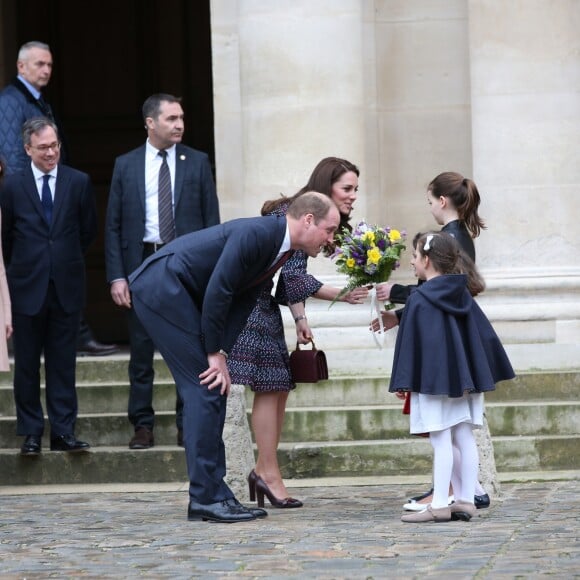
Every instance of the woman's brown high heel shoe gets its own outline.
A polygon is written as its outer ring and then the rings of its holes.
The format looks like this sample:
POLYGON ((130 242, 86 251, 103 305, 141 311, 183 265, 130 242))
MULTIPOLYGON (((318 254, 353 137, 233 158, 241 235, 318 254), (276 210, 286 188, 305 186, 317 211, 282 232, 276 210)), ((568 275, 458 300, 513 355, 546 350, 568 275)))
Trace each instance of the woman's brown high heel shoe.
POLYGON ((250 501, 256 501, 256 482, 259 477, 253 469, 249 474, 247 478, 249 489, 250 501))
POLYGON ((270 502, 273 507, 285 509, 286 508, 298 508, 304 506, 301 501, 294 498, 288 497, 281 500, 275 497, 263 479, 254 472, 256 476, 254 487, 257 498, 258 507, 264 507, 264 496, 267 496, 270 502))

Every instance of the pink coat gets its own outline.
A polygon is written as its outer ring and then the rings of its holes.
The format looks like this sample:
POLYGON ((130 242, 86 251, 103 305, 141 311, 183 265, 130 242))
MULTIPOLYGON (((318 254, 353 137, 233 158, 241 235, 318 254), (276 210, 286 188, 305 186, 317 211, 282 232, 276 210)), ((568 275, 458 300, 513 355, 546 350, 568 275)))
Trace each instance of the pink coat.
POLYGON ((6 326, 12 325, 12 320, 11 305, 7 281, 6 274, 2 253, 0 250, 0 371, 9 371, 10 367, 7 344, 6 333, 6 326))

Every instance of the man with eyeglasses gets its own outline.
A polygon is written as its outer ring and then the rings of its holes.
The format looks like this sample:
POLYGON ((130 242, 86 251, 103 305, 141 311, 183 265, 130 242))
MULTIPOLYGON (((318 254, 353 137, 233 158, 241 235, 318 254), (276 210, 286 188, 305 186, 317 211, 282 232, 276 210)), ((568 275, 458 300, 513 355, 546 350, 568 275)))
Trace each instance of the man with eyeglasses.
POLYGON ((90 445, 76 438, 75 429, 78 409, 75 380, 76 368, 76 342, 81 312, 85 304, 85 252, 97 235, 97 225, 95 201, 89 175, 60 163, 60 144, 56 124, 45 117, 35 117, 23 124, 23 145, 30 162, 20 173, 7 176, 0 191, 0 205, 2 213, 2 244, 13 313, 14 391, 17 415, 17 435, 26 437, 20 451, 23 456, 40 455, 44 423, 40 389, 40 362, 44 355, 47 413, 50 425, 50 450, 83 453, 90 445))
MULTIPOLYGON (((22 45, 18 53, 17 68, 17 76, 0 93, 0 154, 6 163, 6 175, 17 173, 27 166, 30 162, 23 145, 21 132, 23 123, 30 118, 44 116, 55 122, 59 130, 61 140, 63 140, 63 131, 50 106, 42 97, 42 90, 46 88, 51 78, 53 63, 50 47, 43 42, 31 41, 22 45)), ((118 345, 102 343, 96 340, 85 319, 81 315, 77 345, 77 356, 102 356, 114 354, 119 351, 118 345)), ((60 145, 60 163, 68 163, 66 146, 60 145)))

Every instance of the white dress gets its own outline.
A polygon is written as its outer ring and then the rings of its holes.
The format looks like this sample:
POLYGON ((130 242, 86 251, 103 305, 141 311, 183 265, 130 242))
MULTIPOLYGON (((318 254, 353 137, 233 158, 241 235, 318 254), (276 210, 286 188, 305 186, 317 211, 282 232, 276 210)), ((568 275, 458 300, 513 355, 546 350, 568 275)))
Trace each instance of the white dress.
POLYGON ((463 422, 472 424, 476 428, 482 427, 483 423, 484 397, 483 393, 471 393, 459 398, 454 398, 443 395, 428 395, 412 392, 410 402, 410 434, 420 434, 443 430, 463 422))

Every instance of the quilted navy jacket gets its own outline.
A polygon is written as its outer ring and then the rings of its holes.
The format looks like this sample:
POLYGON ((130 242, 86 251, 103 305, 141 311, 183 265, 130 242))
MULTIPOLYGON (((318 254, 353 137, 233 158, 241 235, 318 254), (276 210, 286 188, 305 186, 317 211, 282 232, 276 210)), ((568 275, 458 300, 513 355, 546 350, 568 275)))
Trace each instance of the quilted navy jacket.
POLYGON ((0 92, 0 153, 6 164, 6 175, 18 173, 31 162, 24 149, 21 132, 23 123, 32 117, 47 116, 52 119, 52 113, 49 108, 42 106, 19 80, 16 78, 0 92))

